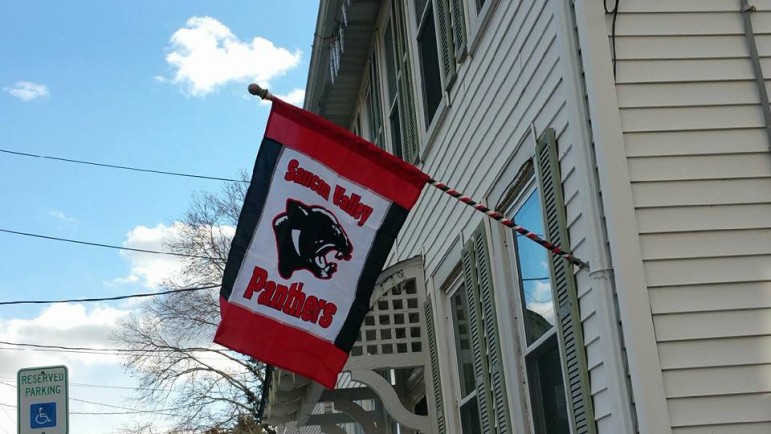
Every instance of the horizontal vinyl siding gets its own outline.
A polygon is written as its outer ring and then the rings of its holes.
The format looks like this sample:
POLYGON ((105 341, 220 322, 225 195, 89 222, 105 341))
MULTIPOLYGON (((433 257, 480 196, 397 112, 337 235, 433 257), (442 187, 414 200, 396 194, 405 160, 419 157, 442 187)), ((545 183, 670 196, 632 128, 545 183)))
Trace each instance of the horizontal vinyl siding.
MULTIPOLYGON (((644 266, 673 434, 715 433, 748 434, 771 432, 771 161, 759 99, 737 1, 710 0, 682 1, 650 1, 622 2, 616 28, 617 83, 616 87, 644 266)), ((759 9, 751 15, 764 71, 771 74, 771 0, 750 2, 759 9)))
MULTIPOLYGON (((548 128, 555 129, 559 146, 558 150, 571 245, 567 246, 579 257, 589 255, 586 239, 586 225, 582 218, 579 180, 575 171, 576 155, 574 142, 577 131, 569 125, 557 34, 559 26, 554 11, 554 5, 544 0, 499 2, 477 50, 458 67, 458 76, 449 93, 450 104, 438 120, 439 124, 427 146, 423 143, 424 160, 423 171, 477 200, 484 200, 496 181, 496 176, 515 152, 534 153, 532 138, 522 150, 516 147, 533 125, 538 135, 548 128)), ((408 218, 389 261, 393 262, 420 254, 424 255, 426 275, 431 275, 460 233, 466 238, 484 216, 434 189, 427 188, 408 218)), ((594 404, 601 433, 609 433, 611 415, 600 342, 600 328, 594 315, 596 302, 588 272, 582 271, 577 274, 579 294, 594 404)), ((513 328, 515 319, 511 318, 510 323, 513 328)))

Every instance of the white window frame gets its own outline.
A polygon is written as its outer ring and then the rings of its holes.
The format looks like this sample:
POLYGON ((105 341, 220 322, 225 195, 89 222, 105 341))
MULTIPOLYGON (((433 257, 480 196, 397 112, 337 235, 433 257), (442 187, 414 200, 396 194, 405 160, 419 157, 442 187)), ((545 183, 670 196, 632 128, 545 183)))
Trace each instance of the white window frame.
POLYGON ((477 392, 476 383, 473 391, 464 397, 461 390, 460 367, 458 364, 457 343, 453 319, 452 302, 452 298, 460 289, 464 285, 462 272, 460 272, 460 264, 458 264, 458 273, 453 276, 443 287, 442 294, 443 298, 444 321, 447 333, 446 337, 449 354, 449 361, 451 368, 451 375, 453 386, 454 417, 453 420, 456 424, 455 429, 447 431, 461 433, 462 426, 461 415, 461 407, 473 399, 477 398, 477 392))
MULTIPOLYGON (((447 92, 442 85, 442 98, 429 126, 424 113, 425 102, 423 96, 423 75, 421 71, 421 62, 417 40, 418 30, 418 20, 415 14, 415 0, 392 0, 402 2, 407 23, 406 28, 412 65, 412 84, 417 106, 415 112, 419 128, 418 147, 419 162, 424 161, 436 134, 448 113, 449 100, 447 92)), ((436 7, 433 0, 430 3, 436 19, 436 7)), ((436 21, 434 26, 435 36, 439 42, 440 35, 436 34, 437 28, 436 21)))
MULTIPOLYGON (((546 349, 545 342, 551 339, 558 339, 556 323, 546 332, 531 343, 527 344, 527 333, 524 314, 526 304, 522 294, 523 290, 520 285, 520 274, 515 247, 516 239, 516 233, 508 230, 505 236, 504 244, 505 256, 508 266, 512 272, 511 289, 512 294, 509 294, 513 303, 514 314, 511 319, 517 331, 516 341, 519 354, 518 363, 523 387, 520 391, 520 398, 527 411, 528 432, 535 432, 536 426, 536 410, 531 391, 531 378, 528 371, 528 358, 537 357, 537 353, 546 349)), ((507 207, 505 215, 513 217, 533 194, 540 194, 535 175, 529 178, 516 195, 516 199, 507 207)), ((554 343, 559 353, 564 388, 564 382, 565 376, 563 355, 558 343, 554 343)), ((552 305, 556 317, 558 308, 554 303, 554 295, 552 287, 552 305)))
MULTIPOLYGON (((385 47, 386 41, 388 36, 385 32, 391 20, 393 6, 391 1, 386 1, 381 8, 380 16, 376 20, 376 25, 375 48, 381 61, 378 62, 380 82, 381 106, 381 111, 383 115, 384 140, 386 141, 384 148, 393 155, 396 155, 396 149, 394 149, 394 144, 392 127, 390 118, 395 106, 398 106, 400 96, 395 98, 392 103, 390 96, 390 90, 388 86, 388 76, 387 55, 385 47)), ((394 32, 393 27, 390 31, 394 32)))
POLYGON ((466 0, 467 38, 467 50, 469 55, 473 55, 480 42, 494 12, 501 0, 486 0, 482 8, 477 11, 477 0, 466 0))

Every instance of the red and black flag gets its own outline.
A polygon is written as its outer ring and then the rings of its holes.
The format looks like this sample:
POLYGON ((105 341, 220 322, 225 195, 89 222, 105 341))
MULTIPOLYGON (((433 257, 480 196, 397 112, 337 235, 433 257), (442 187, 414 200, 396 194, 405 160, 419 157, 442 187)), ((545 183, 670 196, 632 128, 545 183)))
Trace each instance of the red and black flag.
POLYGON ((429 178, 415 167, 316 115, 273 98, 272 109, 225 269, 221 292, 221 319, 214 341, 269 364, 300 374, 332 389, 347 359, 369 307, 372 290, 400 228, 429 178))

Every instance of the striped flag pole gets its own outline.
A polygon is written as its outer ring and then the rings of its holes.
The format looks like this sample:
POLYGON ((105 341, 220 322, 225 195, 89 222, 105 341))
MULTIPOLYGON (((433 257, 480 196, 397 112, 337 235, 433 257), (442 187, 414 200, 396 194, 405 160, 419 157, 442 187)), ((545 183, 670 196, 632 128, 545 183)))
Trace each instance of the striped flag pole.
MULTIPOLYGON (((516 224, 511 220, 505 217, 501 213, 492 210, 468 197, 463 195, 439 181, 429 178, 428 183, 433 186, 490 217, 496 220, 542 246, 554 254, 575 265, 582 269, 589 269, 588 263, 574 256, 569 252, 562 250, 559 246, 555 245, 524 228, 516 224)), ((254 96, 258 96, 264 100, 272 100, 274 96, 267 90, 253 83, 248 86, 248 92, 254 96)))
POLYGON ((582 269, 589 269, 588 263, 574 256, 569 252, 562 250, 559 246, 555 245, 533 233, 521 226, 517 225, 511 220, 507 218, 497 211, 492 210, 468 197, 463 195, 454 189, 441 182, 437 181, 430 177, 428 183, 451 196, 496 220, 515 231, 542 246, 554 254, 575 265, 582 269))

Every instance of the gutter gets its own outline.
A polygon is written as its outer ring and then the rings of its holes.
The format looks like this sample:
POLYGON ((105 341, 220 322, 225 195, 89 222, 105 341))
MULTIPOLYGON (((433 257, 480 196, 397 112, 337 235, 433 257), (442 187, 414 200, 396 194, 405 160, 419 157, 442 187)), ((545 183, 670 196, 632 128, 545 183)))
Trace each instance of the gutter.
POLYGON ((771 151, 771 107, 769 104, 769 98, 756 44, 756 40, 752 24, 750 13, 756 11, 755 5, 749 5, 747 0, 740 0, 742 20, 749 50, 760 101, 764 116, 765 122, 765 128, 769 149, 771 151))

